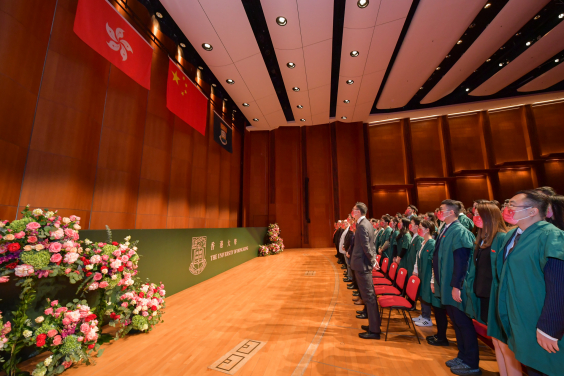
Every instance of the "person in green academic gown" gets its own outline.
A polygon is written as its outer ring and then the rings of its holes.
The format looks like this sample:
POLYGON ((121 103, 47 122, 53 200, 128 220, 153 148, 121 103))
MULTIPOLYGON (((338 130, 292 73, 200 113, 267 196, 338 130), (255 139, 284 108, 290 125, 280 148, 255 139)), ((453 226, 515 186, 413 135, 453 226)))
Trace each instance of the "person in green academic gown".
POLYGON ((401 218, 398 224, 398 228, 399 232, 396 238, 396 246, 394 249, 393 258, 394 262, 399 264, 402 258, 406 253, 409 247, 411 240, 411 235, 409 229, 410 220, 406 218, 401 218))
MULTIPOLYGON (((431 290, 432 266, 432 261, 435 248, 435 241, 432 237, 435 232, 435 227, 434 223, 428 220, 423 220, 417 227, 417 234, 421 239, 421 243, 415 254, 415 263, 412 274, 418 276, 420 280, 421 315, 413 320, 415 325, 425 327, 433 326, 431 319, 431 312, 433 304, 440 307, 440 300, 435 297, 431 290)), ((446 325, 443 332, 437 335, 446 339, 446 325)))
POLYGON ((421 248, 421 243, 423 242, 423 238, 418 235, 418 228, 421 222, 419 218, 414 215, 411 219, 409 227, 409 231, 412 237, 408 247, 407 252, 402 256, 401 254, 400 257, 399 268, 406 268, 408 276, 412 275, 414 267, 416 256, 417 258, 417 253, 421 248))
POLYGON ((457 357, 446 363, 453 374, 460 375, 480 375, 479 362, 479 350, 476 332, 472 320, 466 314, 464 310, 466 299, 464 280, 466 275, 474 241, 474 235, 464 227, 458 219, 462 207, 460 201, 450 200, 444 200, 441 204, 438 218, 445 223, 436 243, 436 249, 433 259, 434 281, 434 293, 441 301, 453 323, 459 352, 457 357))
POLYGON ((500 376, 522 376, 521 365, 507 345, 507 339, 502 330, 497 312, 498 266, 501 272, 503 254, 500 249, 508 230, 502 217, 501 210, 493 203, 486 200, 477 200, 473 209, 473 221, 477 230, 476 244, 475 244, 465 282, 465 290, 467 295, 466 312, 470 317, 487 326, 487 332, 492 338, 495 350, 500 376), (501 254, 501 262, 497 263, 501 254))
POLYGON ((519 227, 509 231, 501 247, 503 264, 499 278, 498 297, 498 315, 510 349, 514 352, 517 360, 526 365, 530 376, 543 375, 555 376, 564 374, 564 351, 560 350, 563 345, 564 319, 564 232, 545 220, 548 204, 547 196, 539 192, 531 190, 520 192, 509 200, 503 214, 504 221, 519 227))
POLYGON ((389 247, 384 252, 383 257, 385 257, 389 259, 388 264, 389 262, 388 271, 393 260, 393 256, 394 250, 397 246, 397 237, 399 233, 399 230, 397 229, 399 221, 394 217, 392 217, 389 223, 389 225, 392 229, 389 240, 389 247))
POLYGON ((388 215, 383 215, 381 219, 381 228, 384 230, 380 233, 380 237, 378 240, 378 245, 377 250, 378 254, 382 255, 383 260, 384 256, 383 252, 389 248, 389 242, 390 236, 393 230, 390 226, 391 217, 388 215))
POLYGON ((458 201, 462 209, 462 210, 459 214, 459 215, 458 219, 463 226, 467 229, 472 232, 474 225, 473 221, 464 214, 464 210, 465 210, 462 202, 458 201))

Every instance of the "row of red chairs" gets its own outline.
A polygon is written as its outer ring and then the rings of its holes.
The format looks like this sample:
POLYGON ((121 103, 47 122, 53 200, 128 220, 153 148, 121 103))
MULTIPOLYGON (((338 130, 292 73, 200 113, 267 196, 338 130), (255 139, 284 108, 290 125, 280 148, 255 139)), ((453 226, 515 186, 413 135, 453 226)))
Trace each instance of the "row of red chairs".
MULTIPOLYGON (((385 340, 387 340, 392 309, 397 309, 402 313, 409 328, 413 327, 413 329, 419 343, 421 343, 415 326, 412 322, 411 311, 416 310, 416 301, 418 294, 420 283, 420 279, 416 276, 411 276, 406 283, 407 275, 407 270, 403 268, 398 270, 398 264, 393 262, 388 272, 389 259, 385 258, 382 263, 381 271, 373 270, 372 274, 375 292, 379 302, 381 318, 385 308, 389 309, 385 340), (406 315, 406 312, 409 316, 409 321, 406 315)), ((380 265, 381 255, 377 255, 377 261, 380 265)))

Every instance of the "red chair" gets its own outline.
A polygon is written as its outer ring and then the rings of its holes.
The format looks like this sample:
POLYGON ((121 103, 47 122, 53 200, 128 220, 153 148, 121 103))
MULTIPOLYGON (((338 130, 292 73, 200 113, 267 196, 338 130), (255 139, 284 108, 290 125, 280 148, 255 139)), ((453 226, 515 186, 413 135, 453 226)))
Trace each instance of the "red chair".
MULTIPOLYGON (((380 277, 381 274, 383 277, 383 274, 374 268, 372 272, 373 277, 380 277)), ((380 265, 381 255, 377 255, 376 258, 376 262, 377 260, 378 265, 380 265)))
POLYGON ((392 286, 396 277, 398 265, 397 263, 392 263, 391 268, 390 266, 389 277, 391 279, 385 278, 373 278, 373 282, 375 286, 380 285, 385 285, 392 286))
MULTIPOLYGON (((385 340, 387 340, 392 309, 397 309, 402 311, 405 319, 405 312, 407 312, 409 316, 409 322, 406 318, 407 325, 411 328, 410 322, 412 321, 410 311, 414 311, 416 304, 415 304, 417 297, 420 284, 420 279, 416 276, 411 276, 408 281, 406 288, 406 297, 396 296, 383 296, 377 299, 382 309, 389 308, 390 312, 389 314, 385 340)), ((414 324, 413 329, 420 345, 418 333, 414 324)))
MULTIPOLYGON (((381 271, 377 271, 373 270, 372 273, 373 280, 375 278, 385 278, 385 274, 386 275, 388 270, 389 260, 386 258, 385 258, 380 266, 381 266, 381 271)), ((378 254, 377 259, 378 263, 379 261, 378 257, 382 257, 379 255, 378 254)))
POLYGON ((396 282, 397 288, 393 286, 385 285, 378 285, 374 287, 376 295, 394 295, 398 296, 402 295, 405 287, 405 283, 407 278, 407 270, 404 268, 399 269, 399 270, 396 282))

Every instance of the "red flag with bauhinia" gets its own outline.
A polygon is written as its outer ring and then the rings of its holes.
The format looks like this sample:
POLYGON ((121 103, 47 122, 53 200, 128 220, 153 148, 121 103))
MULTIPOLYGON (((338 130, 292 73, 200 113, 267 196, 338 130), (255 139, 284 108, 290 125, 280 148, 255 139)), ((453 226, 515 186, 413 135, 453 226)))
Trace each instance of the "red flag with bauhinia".
POLYGON ((195 86, 178 66, 169 58, 169 65, 167 85, 167 108, 177 116, 196 130, 204 136, 206 131, 208 108, 208 98, 195 86))
POLYGON ((153 48, 107 0, 79 0, 74 26, 74 32, 88 45, 122 71, 146 89, 150 89, 150 79, 153 48))

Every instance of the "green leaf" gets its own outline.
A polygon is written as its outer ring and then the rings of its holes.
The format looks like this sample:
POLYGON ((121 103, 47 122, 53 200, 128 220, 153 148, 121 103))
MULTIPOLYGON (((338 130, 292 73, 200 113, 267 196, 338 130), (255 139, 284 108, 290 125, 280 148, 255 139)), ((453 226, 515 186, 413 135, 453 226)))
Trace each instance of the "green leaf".
POLYGON ((101 357, 101 356, 103 353, 105 349, 102 349, 98 351, 97 356, 98 358, 101 357))

